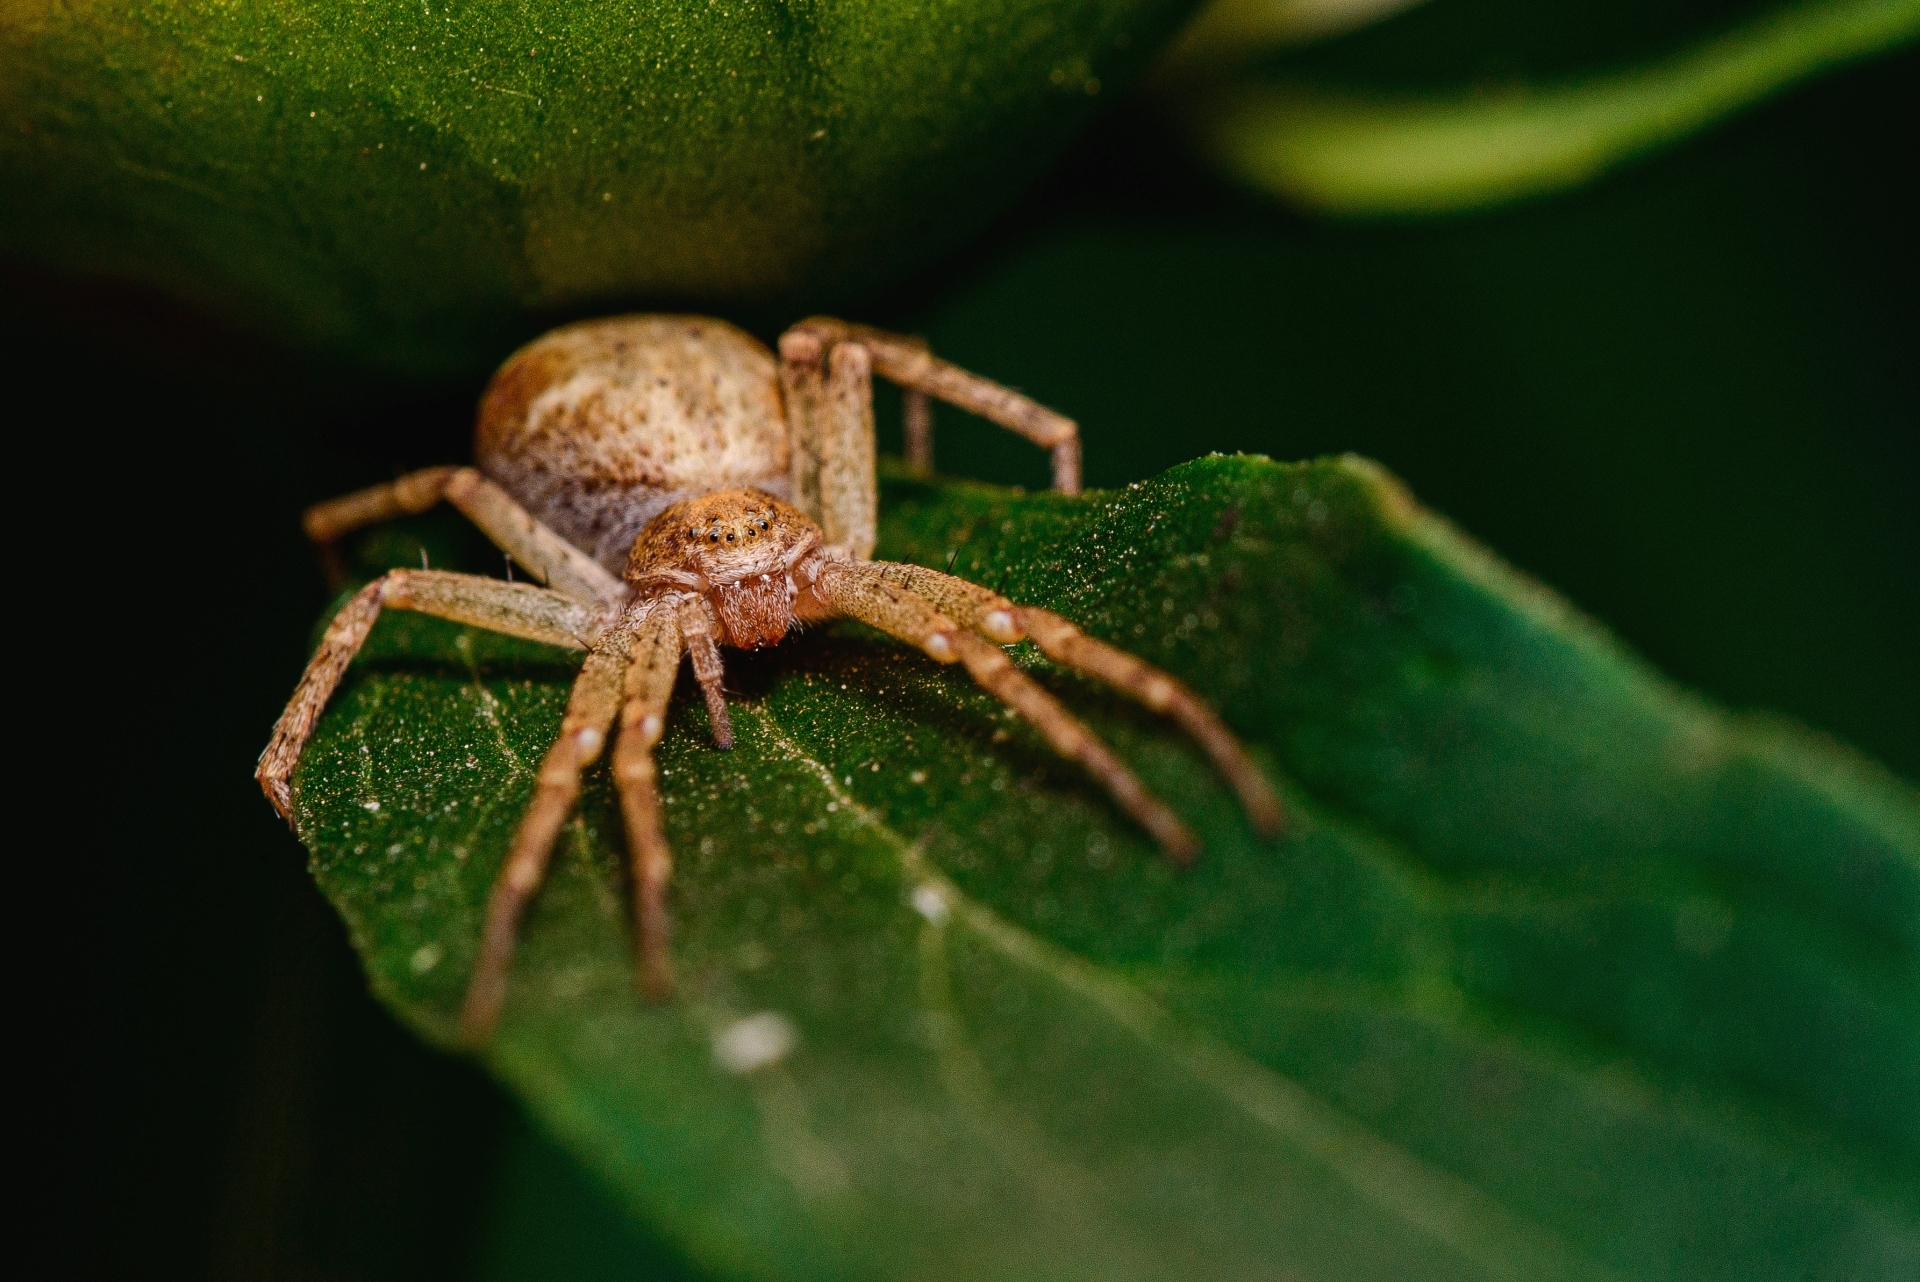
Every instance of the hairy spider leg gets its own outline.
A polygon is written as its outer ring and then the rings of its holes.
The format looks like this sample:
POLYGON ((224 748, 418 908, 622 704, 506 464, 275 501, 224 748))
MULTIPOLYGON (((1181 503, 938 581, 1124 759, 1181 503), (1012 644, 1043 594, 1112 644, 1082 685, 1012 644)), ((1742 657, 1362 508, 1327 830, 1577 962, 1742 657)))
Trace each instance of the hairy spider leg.
POLYGON ((903 451, 905 462, 911 471, 924 475, 933 472, 933 415, 931 398, 923 389, 905 386, 902 391, 903 451))
POLYGON ((711 605, 703 595, 689 595, 681 600, 677 608, 677 621, 708 710, 714 744, 722 750, 730 750, 733 744, 733 736, 722 684, 723 666, 717 643, 719 623, 711 605))
POLYGON ((877 528, 877 482, 871 384, 871 358, 864 347, 849 342, 824 350, 807 334, 782 338, 781 379, 787 407, 790 438, 790 478, 795 504, 819 522, 825 544, 845 549, 854 558, 863 559, 871 553, 877 528))
POLYGON ((464 514, 495 544, 539 582, 584 603, 614 605, 626 599, 621 581, 588 556, 535 518, 508 493, 473 467, 442 466, 413 472, 397 480, 314 505, 303 515, 304 530, 319 547, 331 578, 343 577, 335 546, 338 539, 355 529, 430 509, 444 499, 464 514))
POLYGON ((819 479, 823 515, 834 523, 822 526, 824 543, 846 547, 857 560, 870 557, 877 533, 878 509, 878 481, 872 393, 872 362, 866 347, 852 343, 836 346, 829 355, 825 392, 824 447, 819 479))
POLYGON ((512 960, 525 907, 544 880, 558 835, 580 794, 582 771, 600 756, 609 729, 620 709, 633 632, 631 624, 625 620, 602 636, 590 652, 573 686, 560 731, 540 765, 534 797, 517 829, 509 853, 493 883, 488 900, 479 953, 460 1017, 461 1036, 470 1045, 482 1045, 490 1038, 504 1006, 512 960))
POLYGON ((822 525, 828 544, 849 549, 856 559, 865 559, 874 547, 876 501, 870 375, 875 372, 906 389, 908 463, 921 471, 933 467, 929 395, 988 419, 1051 451, 1054 488, 1072 495, 1081 491, 1081 447, 1076 422, 1002 385, 932 356, 924 341, 826 317, 814 317, 792 327, 779 339, 780 373, 789 417, 793 502, 822 525))
POLYGON ((827 450, 827 402, 825 350, 813 336, 789 334, 781 339, 778 369, 788 424, 790 450, 789 479, 792 503, 822 526, 823 537, 834 538, 825 532, 832 527, 854 547, 865 532, 845 529, 850 523, 824 510, 821 494, 821 475, 827 450))
MULTIPOLYGON (((834 340, 828 333, 852 334, 856 326, 827 318, 816 318, 805 327, 794 327, 792 349, 797 360, 818 367, 821 351, 858 348, 867 354, 870 362, 876 358, 868 342, 885 350, 889 368, 883 373, 902 387, 903 455, 908 467, 919 474, 931 473, 934 467, 932 400, 926 388, 894 376, 899 373, 913 373, 913 366, 905 354, 911 349, 928 354, 928 345, 921 339, 859 326, 859 337, 834 340)), ((862 390, 869 398, 862 412, 871 419, 870 381, 862 390)), ((1060 417, 1040 406, 1023 413, 1060 417)), ((964 379, 975 379, 965 371, 948 366, 964 379)))
POLYGON ((612 763, 628 843, 633 893, 634 942, 639 989, 647 999, 659 1001, 671 996, 675 983, 669 946, 670 924, 664 897, 673 868, 670 848, 664 833, 653 750, 662 736, 684 644, 673 601, 659 602, 638 629, 632 642, 612 763))
POLYGON ((1052 453, 1055 488, 1070 495, 1080 491, 1080 451, 1076 422, 1001 384, 933 356, 924 341, 875 328, 826 317, 815 317, 802 321, 787 332, 811 334, 823 349, 840 342, 858 342, 870 351, 875 372, 903 387, 915 389, 975 414, 1018 434, 1052 453))
POLYGON ((1284 812, 1272 787, 1210 705, 1179 680, 1132 655, 1089 636, 1064 617, 1036 607, 1018 605, 977 584, 924 567, 893 563, 873 563, 887 579, 933 602, 941 612, 990 639, 1005 645, 1030 637, 1042 651, 1063 665, 1101 680, 1176 722, 1209 756, 1239 798, 1255 829, 1265 835, 1278 831, 1284 822, 1284 812))
POLYGON ((384 608, 411 610, 527 639, 575 649, 591 648, 604 628, 605 613, 555 591, 476 576, 436 571, 394 570, 365 586, 335 615, 276 724, 256 768, 256 779, 279 814, 291 821, 290 777, 321 713, 384 608))
POLYGON ((1002 649, 954 623, 926 599, 888 579, 884 567, 875 563, 851 564, 827 562, 821 566, 812 589, 833 611, 858 619, 920 649, 941 663, 961 662, 981 687, 1022 716, 1063 756, 1078 762, 1105 787, 1119 805, 1154 837, 1171 858, 1186 864, 1198 853, 1198 840, 1173 811, 1157 799, 1096 735, 1047 692, 1015 667, 1002 649))

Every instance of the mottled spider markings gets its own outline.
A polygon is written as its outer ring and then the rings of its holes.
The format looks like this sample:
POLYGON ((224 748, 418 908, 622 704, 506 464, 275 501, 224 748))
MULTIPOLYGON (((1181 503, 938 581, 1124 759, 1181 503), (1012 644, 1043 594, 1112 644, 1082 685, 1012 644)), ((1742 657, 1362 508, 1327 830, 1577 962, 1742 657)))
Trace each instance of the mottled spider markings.
POLYGON ((1178 862, 1197 853, 1195 836, 1082 722, 1010 662, 1002 647, 1028 638, 1059 663, 1101 679, 1175 720, 1206 750, 1262 832, 1282 821, 1274 792, 1212 710, 1177 679, 1085 634, 1065 619, 934 569, 870 560, 877 513, 871 386, 876 369, 908 390, 909 462, 931 467, 930 394, 978 413, 1051 450, 1058 489, 1078 492, 1080 454, 1076 425, 1014 392, 936 359, 914 340, 822 318, 803 322, 781 338, 779 359, 743 331, 703 317, 637 316, 570 326, 536 341, 507 361, 483 395, 476 432, 477 467, 436 467, 311 508, 304 524, 323 548, 355 528, 450 501, 543 586, 426 570, 393 570, 359 591, 332 621, 261 757, 256 777, 281 815, 291 818, 291 774, 320 714, 384 607, 410 610, 587 652, 556 739, 539 768, 535 792, 490 895, 480 952, 461 1017, 469 1042, 489 1038, 502 1012, 519 924, 580 793, 582 774, 614 735, 612 767, 630 854, 638 982, 649 998, 664 999, 674 990, 666 893, 673 863, 662 827, 654 756, 683 654, 702 689, 717 747, 732 746, 720 646, 754 650, 777 644, 797 625, 843 617, 858 619, 945 663, 960 663, 981 687, 1024 718, 1062 755, 1077 762, 1178 862))

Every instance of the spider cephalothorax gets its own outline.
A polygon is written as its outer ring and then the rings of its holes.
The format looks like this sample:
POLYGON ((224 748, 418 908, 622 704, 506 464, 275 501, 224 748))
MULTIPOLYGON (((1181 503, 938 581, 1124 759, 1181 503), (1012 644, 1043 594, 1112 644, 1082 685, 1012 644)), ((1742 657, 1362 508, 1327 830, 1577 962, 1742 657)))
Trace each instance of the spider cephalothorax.
POLYGON ((1104 680, 1180 723, 1210 755, 1262 831, 1280 823, 1273 791, 1214 713, 1178 680, 1085 634, 1065 619, 928 568, 869 560, 876 514, 870 379, 875 369, 906 387, 909 462, 930 465, 929 393, 974 411, 1051 449, 1059 489, 1078 491, 1079 442, 1073 423, 1004 388, 935 359, 916 341, 823 318, 801 323, 781 339, 779 362, 747 334, 703 317, 639 316, 568 327, 533 343, 505 363, 483 399, 475 446, 481 468, 437 467, 310 509, 306 529, 323 547, 353 528, 449 500, 546 587, 428 570, 392 570, 357 593, 332 621, 261 757, 256 777, 281 815, 291 817, 293 770, 322 710, 383 608, 404 608, 587 652, 558 735, 538 773, 535 794, 494 885, 462 1021, 470 1040, 488 1037, 503 1008, 517 928, 590 766, 613 734, 613 771, 630 849, 639 984, 656 999, 673 991, 665 895, 671 868, 652 763, 682 655, 691 660, 719 747, 732 744, 719 646, 753 649, 777 644, 797 623, 853 617, 968 673, 1086 771, 1178 861, 1196 853, 1195 837, 1088 728, 1011 662, 1001 647, 1028 638, 1055 661, 1104 680))
POLYGON ((737 648, 756 649, 778 644, 795 621, 795 598, 814 576, 808 572, 797 584, 794 570, 808 557, 817 557, 822 542, 819 528, 800 511, 760 490, 737 487, 671 505, 645 529, 631 551, 623 577, 641 593, 677 586, 705 593, 721 623, 723 642, 737 648))

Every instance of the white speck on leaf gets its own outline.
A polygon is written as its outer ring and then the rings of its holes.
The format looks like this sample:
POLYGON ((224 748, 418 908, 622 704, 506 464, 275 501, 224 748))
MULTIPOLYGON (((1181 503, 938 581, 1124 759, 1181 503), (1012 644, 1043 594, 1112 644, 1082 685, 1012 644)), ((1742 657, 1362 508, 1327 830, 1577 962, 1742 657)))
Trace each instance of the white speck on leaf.
POLYGON ((430 943, 422 946, 413 952, 409 961, 410 968, 415 975, 423 975, 435 968, 443 958, 443 951, 438 943, 430 943))
POLYGON ((715 1036, 713 1046, 715 1062, 726 1072, 743 1075, 776 1063, 787 1056, 798 1042, 798 1035, 790 1021, 779 1012, 767 1011, 751 1015, 734 1022, 715 1036))
POLYGON ((926 920, 935 925, 943 925, 949 916, 950 910, 944 893, 933 883, 923 883, 914 890, 912 897, 912 905, 926 920))

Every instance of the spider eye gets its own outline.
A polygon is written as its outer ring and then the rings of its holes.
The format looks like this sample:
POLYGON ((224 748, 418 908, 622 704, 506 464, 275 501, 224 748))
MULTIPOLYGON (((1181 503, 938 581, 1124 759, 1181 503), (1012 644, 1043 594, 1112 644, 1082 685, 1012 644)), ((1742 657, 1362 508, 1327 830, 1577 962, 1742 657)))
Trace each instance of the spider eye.
POLYGON ((710 541, 714 542, 718 542, 720 538, 720 534, 716 531, 710 534, 710 541))
POLYGON ((765 530, 769 528, 768 522, 763 519, 759 523, 759 529, 765 530))

